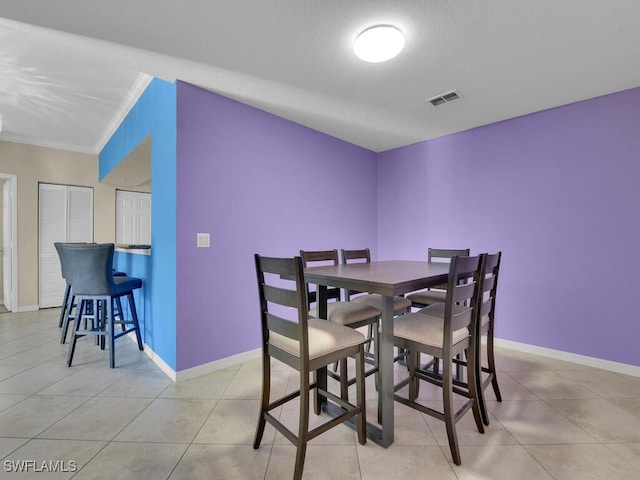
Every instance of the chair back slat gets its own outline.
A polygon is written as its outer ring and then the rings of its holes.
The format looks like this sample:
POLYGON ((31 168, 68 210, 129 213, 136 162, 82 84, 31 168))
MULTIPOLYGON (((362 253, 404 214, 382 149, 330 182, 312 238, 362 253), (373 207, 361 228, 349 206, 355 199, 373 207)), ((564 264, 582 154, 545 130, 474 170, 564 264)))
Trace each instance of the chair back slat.
POLYGON ((428 248, 428 262, 435 262, 449 263, 453 257, 462 256, 470 256, 470 249, 444 249, 428 248))
MULTIPOLYGON (((371 257, 369 248, 364 248, 366 249, 350 250, 341 249, 341 255, 343 264, 362 263, 371 263, 371 257)), ((345 290, 345 296, 347 301, 351 301, 351 296, 363 293, 362 291, 354 290, 345 290)))
MULTIPOLYGON (((304 268, 308 267, 326 265, 339 265, 339 259, 337 249, 332 249, 334 250, 310 251, 300 250, 300 256, 304 268)), ((327 290, 327 300, 341 301, 341 289, 333 287, 329 287, 327 290)), ((307 298, 309 308, 313 304, 317 302, 317 293, 315 290, 311 290, 309 284, 306 284, 307 298)))
POLYGON ((283 258, 263 257, 261 256, 256 258, 259 262, 259 270, 263 273, 268 273, 280 275, 285 278, 289 278, 291 279, 295 278, 295 263, 288 258, 283 258))
POLYGON ((451 329, 452 332, 461 329, 465 327, 469 327, 472 323, 472 315, 474 314, 474 310, 472 307, 468 307, 464 312, 456 314, 452 314, 450 319, 451 329))
POLYGON ((299 325, 296 323, 273 314, 267 311, 266 315, 266 319, 267 327, 270 332, 274 332, 291 339, 298 340, 299 338, 299 325))
MULTIPOLYGON (((453 303, 461 304, 472 298, 474 291, 476 287, 475 282, 472 280, 466 283, 462 284, 454 285, 452 289, 452 299, 453 303)), ((465 276, 463 280, 468 280, 472 275, 470 276, 465 276)))
POLYGON ((338 264, 338 257, 337 248, 332 250, 316 251, 307 251, 301 250, 300 253, 303 263, 303 267, 307 267, 309 263, 314 262, 333 262, 334 266, 338 264))
POLYGON ((370 263, 371 261, 370 251, 369 248, 362 249, 352 250, 341 249, 341 255, 343 264, 354 263, 356 262, 350 262, 350 260, 355 261, 359 260, 363 263, 370 263))
POLYGON ((478 256, 454 256, 451 260, 447 289, 447 293, 445 305, 444 332, 445 337, 450 339, 453 332, 468 326, 470 333, 476 329, 476 320, 475 313, 478 301, 479 289, 479 282, 484 264, 484 255, 478 256), (456 310, 466 306, 465 310, 456 314, 456 310))
POLYGON ((284 288, 276 286, 264 284, 264 293, 265 299, 269 302, 288 307, 298 308, 298 296, 297 292, 284 288))

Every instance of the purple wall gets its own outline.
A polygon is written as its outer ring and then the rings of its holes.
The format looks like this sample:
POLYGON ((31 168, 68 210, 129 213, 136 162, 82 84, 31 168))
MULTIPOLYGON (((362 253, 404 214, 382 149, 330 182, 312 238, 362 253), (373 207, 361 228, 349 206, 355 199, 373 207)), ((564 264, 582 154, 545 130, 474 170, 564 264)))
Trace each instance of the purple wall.
POLYGON ((258 348, 260 339, 258 302, 253 255, 292 256, 299 254, 299 249, 359 248, 367 246, 376 252, 376 154, 372 152, 229 99, 178 81, 177 132, 177 356, 178 371, 258 348), (196 248, 197 232, 210 232, 211 248, 196 248))
POLYGON ((496 334, 500 338, 639 366, 640 315, 636 303, 640 290, 639 275, 640 219, 636 213, 640 200, 640 89, 635 89, 557 108, 382 153, 378 157, 378 258, 426 259, 428 247, 472 248, 472 253, 504 251, 499 289, 496 334))

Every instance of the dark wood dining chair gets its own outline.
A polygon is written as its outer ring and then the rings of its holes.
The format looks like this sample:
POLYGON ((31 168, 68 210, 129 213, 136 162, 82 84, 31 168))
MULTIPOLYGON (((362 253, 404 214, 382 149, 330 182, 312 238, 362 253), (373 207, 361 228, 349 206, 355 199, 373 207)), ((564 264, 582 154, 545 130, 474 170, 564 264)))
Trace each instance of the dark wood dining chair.
POLYGON ((432 304, 418 312, 401 315, 394 320, 394 344, 408 352, 409 377, 394 386, 396 392, 408 385, 408 395, 393 394, 395 400, 412 408, 441 420, 445 423, 451 454, 455 465, 461 465, 461 458, 456 431, 456 423, 471 408, 478 431, 484 434, 484 429, 478 400, 476 375, 477 321, 476 309, 480 292, 480 284, 483 274, 485 255, 471 257, 455 257, 451 259, 445 302, 432 304), (442 388, 443 412, 426 406, 417 401, 419 381, 426 381, 442 388), (467 350, 468 367, 467 371, 468 383, 463 385, 454 380, 453 367, 455 356, 467 350), (419 361, 421 352, 442 360, 442 373, 420 367, 419 361), (456 411, 454 404, 454 393, 467 399, 456 411))
POLYGON ((302 477, 307 444, 312 439, 331 428, 357 416, 357 431, 359 444, 366 444, 365 428, 366 424, 364 373, 364 335, 350 328, 320 319, 309 317, 306 287, 301 258, 273 258, 265 257, 255 254, 255 261, 259 292, 262 341, 263 384, 260 410, 253 448, 259 448, 267 421, 297 447, 293 479, 297 480, 302 477), (351 356, 356 360, 356 405, 350 403, 320 387, 320 379, 326 379, 327 365, 351 356), (278 399, 270 399, 271 381, 271 358, 279 360, 299 372, 299 389, 278 399), (342 413, 309 431, 310 390, 315 392, 317 414, 320 396, 328 399, 340 406, 342 413), (299 422, 297 431, 290 430, 271 411, 295 399, 299 399, 299 422), (314 382, 310 383, 310 373, 314 373, 314 382))
MULTIPOLYGON (((476 360, 475 364, 477 385, 476 389, 478 396, 479 406, 483 423, 487 426, 490 424, 484 393, 488 386, 492 385, 497 402, 501 402, 502 398, 497 379, 494 352, 494 325, 496 297, 499 270, 501 261, 501 252, 493 254, 486 254, 484 273, 480 282, 480 289, 476 311, 476 325, 477 329, 476 340, 476 360), (486 336, 487 365, 483 365, 482 358, 482 336, 486 336)), ((457 368, 469 368, 464 356, 460 355, 453 360, 457 368)), ((465 387, 466 383, 459 374, 456 379, 459 385, 465 387)))
MULTIPOLYGON (((445 284, 411 293, 405 296, 412 302, 412 306, 418 308, 423 308, 434 303, 444 302, 446 297, 446 283, 445 284)), ((450 262, 453 257, 460 256, 470 256, 470 249, 440 249, 428 248, 428 262, 450 262)))
MULTIPOLYGON (((373 367, 366 370, 365 375, 377 374, 378 370, 377 340, 378 324, 381 313, 380 309, 366 304, 341 300, 342 296, 340 288, 327 288, 327 320, 334 323, 356 329, 362 327, 372 326, 373 335, 372 339, 367 339, 367 346, 373 341, 374 347, 372 354, 368 349, 365 355, 365 362, 373 367)), ((338 249, 320 251, 309 251, 301 250, 300 255, 304 268, 308 267, 326 265, 339 265, 338 249)), ((355 382, 355 378, 348 378, 346 359, 340 362, 340 372, 329 371, 329 375, 340 382, 341 394, 345 400, 348 399, 348 387, 355 382)), ((317 293, 307 283, 307 297, 309 304, 309 314, 313 317, 318 317, 317 293), (310 306, 316 304, 315 308, 310 306)), ((379 383, 376 377, 376 385, 379 383)))
MULTIPOLYGON (((408 294, 406 298, 410 300, 413 308, 423 308, 435 303, 444 302, 446 298, 446 294, 447 284, 442 284, 433 287, 408 294)), ((428 248, 428 263, 435 262, 450 263, 452 259, 457 256, 469 256, 471 249, 442 249, 428 248)), ((436 357, 426 364, 432 366, 436 373, 439 369, 439 361, 436 357)), ((462 370, 458 365, 456 368, 456 377, 461 379, 462 370)))
POLYGON ((498 383, 495 364, 494 349, 494 331, 496 296, 502 251, 495 254, 487 254, 484 274, 477 312, 477 326, 478 330, 477 339, 478 345, 477 350, 476 373, 478 396, 483 423, 488 426, 490 422, 485 401, 484 392, 491 384, 497 401, 501 402, 502 398, 498 383), (486 336, 487 365, 483 365, 481 352, 482 348, 482 336, 486 336))

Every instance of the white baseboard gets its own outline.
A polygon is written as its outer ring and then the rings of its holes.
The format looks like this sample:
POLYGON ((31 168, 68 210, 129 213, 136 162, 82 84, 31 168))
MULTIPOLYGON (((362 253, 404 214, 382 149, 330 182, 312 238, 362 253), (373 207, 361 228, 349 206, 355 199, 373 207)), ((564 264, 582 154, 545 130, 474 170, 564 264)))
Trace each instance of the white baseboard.
MULTIPOLYGON (((640 377, 640 367, 631 365, 562 351, 506 340, 495 338, 495 345, 501 347, 513 350, 547 357, 595 368, 633 376, 640 377)), ((174 382, 179 382, 195 378, 216 371, 236 366, 248 361, 260 358, 261 352, 260 348, 238 354, 191 368, 179 371, 174 370, 146 344, 144 344, 144 351, 155 364, 174 382)), ((132 341, 136 342, 135 335, 131 333, 128 335, 132 341)))
POLYGON ((176 372, 176 381, 178 382, 198 377, 215 371, 234 367, 248 361, 257 359, 261 357, 262 350, 259 348, 254 350, 248 351, 201 365, 176 372))
POLYGON ((640 377, 640 366, 636 366, 577 354, 516 342, 495 338, 494 345, 514 350, 552 358, 591 367, 628 375, 640 377))
MULTIPOLYGON (((191 368, 180 371, 175 371, 157 354, 143 341, 144 353, 174 382, 180 382, 201 376, 218 370, 227 369, 241 364, 248 361, 260 358, 261 352, 260 348, 228 357, 191 368)), ((132 332, 127 335, 134 343, 137 343, 135 333, 132 332)))
POLYGON ((13 310, 13 312, 20 313, 26 312, 37 311, 40 309, 39 305, 28 305, 26 306, 19 306, 13 310))

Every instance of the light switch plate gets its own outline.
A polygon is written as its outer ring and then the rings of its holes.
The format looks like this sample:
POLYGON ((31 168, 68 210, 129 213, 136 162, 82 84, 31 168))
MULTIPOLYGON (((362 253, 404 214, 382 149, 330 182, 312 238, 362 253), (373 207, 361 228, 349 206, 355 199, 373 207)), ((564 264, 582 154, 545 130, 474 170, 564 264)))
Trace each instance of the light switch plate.
POLYGON ((202 247, 206 248, 210 247, 210 234, 208 233, 197 233, 197 247, 201 248, 202 247))

